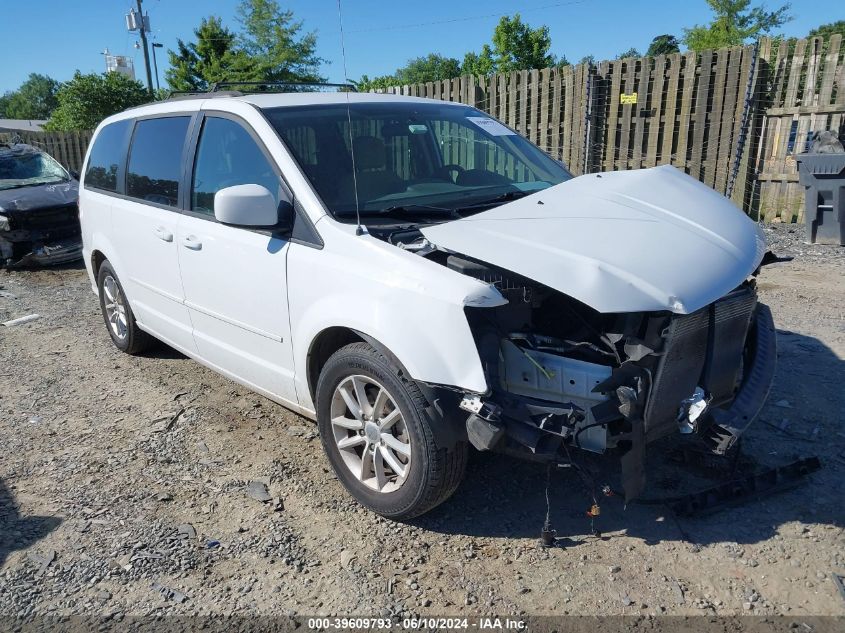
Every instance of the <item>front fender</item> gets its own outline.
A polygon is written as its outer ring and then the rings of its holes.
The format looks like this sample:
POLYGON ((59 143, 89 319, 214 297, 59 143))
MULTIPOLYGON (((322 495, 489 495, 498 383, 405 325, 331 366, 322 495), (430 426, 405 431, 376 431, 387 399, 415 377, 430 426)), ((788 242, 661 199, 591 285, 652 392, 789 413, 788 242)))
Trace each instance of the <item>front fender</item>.
POLYGON ((368 236, 341 236, 342 248, 327 247, 319 250, 293 244, 288 256, 288 282, 292 344, 296 371, 297 393, 303 406, 313 408, 307 382, 307 356, 313 342, 326 328, 341 327, 352 329, 379 341, 397 358, 415 380, 457 387, 468 391, 484 393, 488 387, 480 359, 464 310, 465 305, 500 305, 506 302, 496 290, 487 285, 368 236))

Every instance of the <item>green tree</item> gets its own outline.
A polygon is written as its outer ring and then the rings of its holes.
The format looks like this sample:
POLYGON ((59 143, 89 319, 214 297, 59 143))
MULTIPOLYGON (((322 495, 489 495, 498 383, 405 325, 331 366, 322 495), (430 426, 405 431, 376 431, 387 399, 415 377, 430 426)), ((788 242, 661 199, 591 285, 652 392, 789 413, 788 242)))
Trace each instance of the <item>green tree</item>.
POLYGON ((363 75, 358 81, 353 82, 359 92, 368 92, 374 90, 385 89, 392 86, 398 85, 395 75, 388 75, 378 76, 371 78, 367 75, 363 75))
POLYGON ((460 76, 461 72, 460 62, 456 59, 441 56, 435 52, 424 57, 419 57, 409 60, 406 65, 398 69, 394 75, 399 85, 422 83, 447 79, 460 76))
POLYGON ((488 44, 484 44, 480 53, 468 52, 465 55, 461 69, 463 74, 478 75, 490 75, 494 73, 496 69, 496 63, 493 57, 493 53, 491 48, 488 44))
POLYGON ((840 20, 832 23, 823 24, 813 29, 808 33, 807 37, 813 37, 820 36, 824 37, 827 42, 832 35, 838 34, 845 38, 845 20, 840 20))
POLYGON ((240 47, 246 55, 238 57, 238 72, 247 73, 251 70, 256 81, 318 82, 324 81, 318 70, 324 60, 316 55, 316 36, 314 32, 302 33, 303 23, 295 20, 292 11, 282 11, 275 0, 242 0, 237 9, 237 17, 242 29, 238 39, 240 47))
POLYGON ((59 85, 57 81, 48 76, 32 73, 16 91, 4 95, 3 114, 4 118, 23 119, 47 119, 55 108, 57 104, 56 95, 59 85))
POLYGON ((493 34, 493 55, 497 72, 507 72, 515 70, 538 69, 554 66, 556 62, 554 55, 550 54, 551 41, 548 26, 533 28, 522 22, 520 14, 516 13, 513 17, 503 16, 496 27, 493 34))
MULTIPOLYGON (((845 38, 845 19, 834 22, 821 25, 811 30, 807 36, 808 38, 820 36, 824 38, 822 54, 826 55, 829 49, 831 37, 837 34, 845 38)), ((796 39, 793 39, 790 43, 790 47, 794 49, 796 39)))
POLYGON ((9 91, 0 96, 0 118, 11 118, 6 115, 6 110, 8 106, 8 103, 13 93, 9 91))
POLYGON ((773 11, 766 11, 764 6, 749 8, 750 0, 706 0, 714 14, 713 20, 708 25, 696 25, 684 30, 683 41, 689 49, 696 51, 741 45, 764 34, 769 33, 792 19, 787 13, 791 5, 786 4, 773 11))
POLYGON ((680 52, 680 48, 679 43, 674 35, 668 34, 663 34, 655 37, 652 41, 646 53, 647 56, 652 56, 663 55, 680 52))
POLYGON ((582 64, 587 63, 590 64, 595 64, 595 59, 594 55, 587 55, 583 57, 582 57, 578 64, 582 64))
POLYGON ((169 88, 178 91, 205 91, 215 82, 235 80, 251 80, 252 74, 248 77, 239 76, 241 69, 245 66, 243 58, 246 53, 236 48, 236 35, 222 25, 222 21, 219 17, 212 16, 203 19, 199 27, 194 30, 195 41, 186 43, 177 39, 177 51, 168 51, 170 66, 165 75, 169 88))
POLYGON ((170 89, 181 91, 206 91, 216 82, 315 82, 324 81, 317 71, 324 60, 316 56, 316 34, 302 32, 302 22, 296 21, 291 11, 282 11, 275 0, 242 0, 237 8, 237 20, 241 30, 236 32, 224 26, 220 17, 211 16, 203 19, 194 33, 194 42, 177 41, 177 51, 169 50, 170 67, 165 75, 170 89))
POLYGON ((548 26, 533 28, 522 21, 521 16, 517 13, 513 17, 507 16, 501 17, 492 35, 492 46, 486 43, 479 53, 470 52, 465 55, 461 70, 463 74, 489 75, 498 72, 508 72, 516 70, 539 69, 555 66, 564 66, 569 64, 565 57, 558 59, 550 53, 551 41, 548 26))
POLYGON ((422 83, 450 79, 461 75, 461 65, 457 59, 444 57, 438 54, 433 53, 426 56, 414 58, 408 61, 405 66, 401 67, 391 75, 378 76, 373 78, 363 75, 359 81, 354 83, 359 91, 368 91, 378 89, 384 89, 391 86, 422 83))
POLYGON ((444 57, 438 54, 431 54, 411 60, 393 74, 370 78, 365 75, 356 84, 359 90, 383 89, 390 86, 418 83, 447 79, 461 75, 488 75, 498 72, 507 72, 515 70, 540 69, 555 66, 563 67, 570 64, 564 56, 559 59, 549 53, 551 43, 548 26, 533 28, 522 22, 520 15, 516 13, 513 17, 503 16, 493 31, 492 44, 485 44, 479 53, 467 52, 462 64, 456 59, 444 57))
POLYGON ((148 102, 149 98, 146 88, 139 82, 117 72, 81 74, 78 70, 71 80, 61 85, 56 95, 58 104, 46 126, 47 129, 60 131, 93 129, 104 118, 127 108, 148 102))
POLYGON ((633 57, 641 57, 640 52, 636 48, 632 47, 618 54, 617 59, 621 59, 633 57))

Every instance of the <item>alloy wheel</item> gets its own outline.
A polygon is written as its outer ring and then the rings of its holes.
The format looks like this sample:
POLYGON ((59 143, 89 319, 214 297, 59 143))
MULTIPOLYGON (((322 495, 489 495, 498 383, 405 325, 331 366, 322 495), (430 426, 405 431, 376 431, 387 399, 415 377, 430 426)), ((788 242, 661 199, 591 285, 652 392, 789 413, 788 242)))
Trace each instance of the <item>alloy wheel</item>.
POLYGON ((335 389, 331 405, 331 423, 334 440, 345 465, 356 478, 370 489, 383 493, 394 492, 401 487, 407 478, 411 464, 411 440, 405 420, 394 399, 384 386, 367 376, 353 375, 342 380, 335 389))
POLYGON ((127 309, 124 296, 117 282, 113 276, 107 275, 103 281, 104 305, 109 326, 116 337, 122 341, 126 338, 128 331, 128 320, 127 309))

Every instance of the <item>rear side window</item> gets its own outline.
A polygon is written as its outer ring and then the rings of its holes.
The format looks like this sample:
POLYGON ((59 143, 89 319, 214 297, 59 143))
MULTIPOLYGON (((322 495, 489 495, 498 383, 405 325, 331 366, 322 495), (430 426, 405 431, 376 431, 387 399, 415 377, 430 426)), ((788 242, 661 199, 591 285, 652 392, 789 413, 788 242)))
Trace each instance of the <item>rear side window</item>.
POLYGON ((179 205, 179 186, 181 177, 183 148, 191 117, 181 116, 141 120, 137 122, 133 136, 127 171, 127 195, 144 201, 175 207, 179 205))
POLYGON ((84 178, 85 188, 91 187, 113 192, 117 192, 117 175, 118 169, 125 156, 125 143, 127 132, 132 120, 123 120, 108 125, 103 128, 95 139, 89 158, 84 178))

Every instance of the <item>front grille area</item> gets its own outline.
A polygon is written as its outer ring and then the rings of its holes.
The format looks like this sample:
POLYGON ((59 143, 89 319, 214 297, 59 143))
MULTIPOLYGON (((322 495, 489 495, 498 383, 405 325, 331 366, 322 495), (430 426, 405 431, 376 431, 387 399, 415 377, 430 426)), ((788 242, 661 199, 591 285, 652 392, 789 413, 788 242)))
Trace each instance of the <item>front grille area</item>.
POLYGON ((717 405, 732 399, 735 389, 750 319, 756 305, 756 295, 752 286, 743 286, 714 303, 688 315, 673 315, 664 338, 664 352, 653 373, 651 390, 645 409, 645 427, 647 440, 657 439, 677 429, 676 419, 682 400, 691 396, 698 385, 714 398, 712 404, 717 405))
POLYGON ((24 230, 33 231, 54 230, 58 228, 72 227, 79 224, 77 206, 75 204, 58 207, 20 211, 8 213, 11 230, 24 230))

